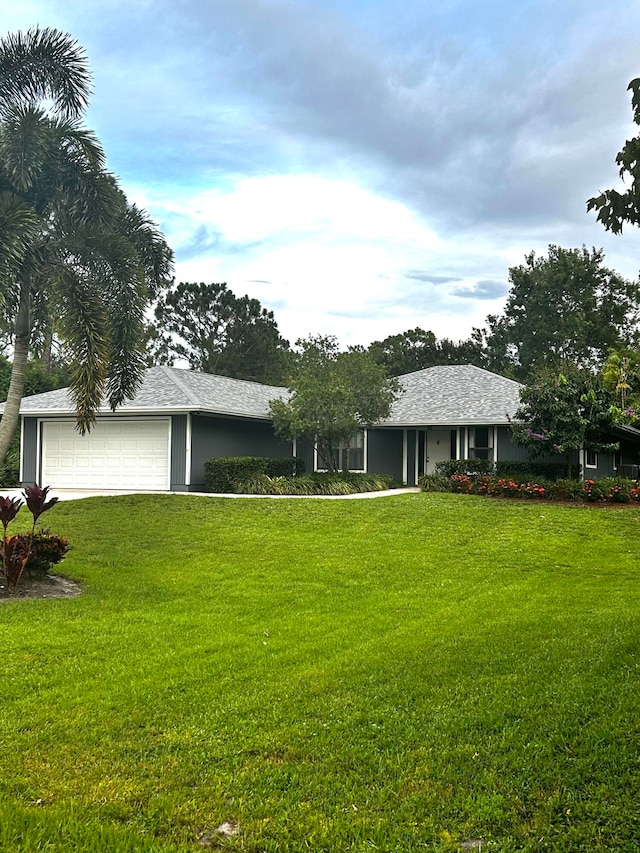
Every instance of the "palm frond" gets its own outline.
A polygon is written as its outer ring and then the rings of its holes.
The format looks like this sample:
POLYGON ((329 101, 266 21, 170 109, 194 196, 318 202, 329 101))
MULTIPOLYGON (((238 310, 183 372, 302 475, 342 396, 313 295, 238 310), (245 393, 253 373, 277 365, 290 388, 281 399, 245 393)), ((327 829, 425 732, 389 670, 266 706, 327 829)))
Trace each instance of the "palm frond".
POLYGON ((134 245, 129 238, 115 230, 86 237, 86 245, 92 259, 94 280, 99 281, 103 300, 109 317, 110 339, 110 360, 106 391, 110 406, 114 409, 124 401, 133 397, 141 381, 145 365, 142 343, 144 328, 144 313, 148 300, 148 289, 144 271, 134 245))
POLYGON ((0 127, 0 159, 5 177, 15 191, 25 193, 31 191, 51 161, 52 155, 55 151, 51 122, 42 110, 31 106, 17 105, 7 110, 0 127))
POLYGON ((36 238, 39 232, 40 224, 39 219, 32 209, 13 193, 2 190, 0 194, 0 292, 5 293, 15 279, 18 266, 25 256, 29 246, 36 238))
POLYGON ((27 31, 10 33, 0 40, 0 115, 13 105, 35 103, 47 99, 52 102, 55 113, 62 116, 79 116, 85 111, 91 92, 91 79, 86 54, 80 45, 68 34, 54 28, 33 27, 27 31))
POLYGON ((63 266, 58 271, 56 279, 56 305, 61 319, 60 330, 70 358, 71 392, 75 404, 78 430, 83 434, 88 431, 94 422, 104 394, 110 353, 109 317, 99 289, 90 278, 80 274, 70 266, 63 266))
POLYGON ((170 285, 173 275, 173 253, 167 243, 163 234, 157 225, 149 216, 146 211, 133 204, 127 206, 124 216, 121 221, 121 230, 132 243, 137 253, 141 267, 144 271, 149 288, 149 295, 151 299, 157 298, 159 291, 166 288, 170 285))

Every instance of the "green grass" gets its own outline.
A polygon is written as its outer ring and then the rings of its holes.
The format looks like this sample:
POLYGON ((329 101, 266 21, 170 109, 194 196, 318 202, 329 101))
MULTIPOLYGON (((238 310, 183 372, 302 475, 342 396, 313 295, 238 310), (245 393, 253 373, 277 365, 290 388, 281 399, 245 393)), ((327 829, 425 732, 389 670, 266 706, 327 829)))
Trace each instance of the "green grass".
POLYGON ((214 849, 241 851, 455 851, 479 838, 485 851, 636 851, 640 834, 640 667, 639 509, 553 506, 441 494, 417 494, 362 501, 242 500, 167 496, 100 498, 60 504, 46 517, 48 527, 73 541, 62 570, 84 584, 78 599, 0 603, 0 851, 100 851, 141 853, 198 850, 198 835, 229 819, 239 822, 238 836, 214 840, 214 849))

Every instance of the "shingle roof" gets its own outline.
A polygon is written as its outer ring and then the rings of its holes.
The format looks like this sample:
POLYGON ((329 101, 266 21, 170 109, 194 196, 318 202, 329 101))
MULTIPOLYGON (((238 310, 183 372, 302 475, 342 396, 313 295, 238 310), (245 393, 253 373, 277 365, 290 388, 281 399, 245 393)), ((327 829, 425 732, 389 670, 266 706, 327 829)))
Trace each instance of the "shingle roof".
POLYGON ((507 424, 519 405, 520 383, 471 365, 448 365, 428 368, 398 377, 402 391, 392 408, 390 416, 382 425, 397 426, 485 424, 507 424))
MULTIPOLYGON (((393 405, 391 416, 381 425, 392 426, 454 425, 465 424, 506 424, 519 405, 519 383, 470 365, 431 367, 399 377, 402 393, 393 405)), ((142 385, 133 400, 127 401, 117 410, 128 413, 197 411, 268 420, 270 399, 287 397, 288 389, 160 365, 147 370, 142 385)), ((74 408, 67 388, 23 398, 21 415, 73 414, 74 408)), ((110 411, 105 403, 100 411, 110 411)))
MULTIPOLYGON (((117 410, 125 412, 164 412, 199 411, 261 419, 269 419, 269 400, 286 396, 288 392, 285 388, 268 386, 258 383, 164 366, 149 368, 145 373, 142 385, 133 399, 125 402, 117 410)), ((23 398, 20 411, 22 415, 69 414, 74 413, 74 406, 67 388, 23 398)), ((100 411, 109 411, 108 405, 104 402, 100 411)))

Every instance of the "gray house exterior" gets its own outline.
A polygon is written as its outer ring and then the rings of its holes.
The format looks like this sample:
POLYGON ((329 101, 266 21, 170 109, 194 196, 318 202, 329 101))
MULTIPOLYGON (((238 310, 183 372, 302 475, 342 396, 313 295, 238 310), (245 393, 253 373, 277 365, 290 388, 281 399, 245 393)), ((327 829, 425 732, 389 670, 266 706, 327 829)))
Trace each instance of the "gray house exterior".
MULTIPOLYGON (((318 470, 318 459, 312 443, 284 441, 275 435, 269 415, 269 401, 287 396, 287 389, 162 366, 148 369, 136 397, 113 412, 103 406, 89 435, 80 436, 75 429, 72 400, 65 389, 24 398, 21 408, 22 435, 21 482, 51 484, 57 489, 71 488, 149 491, 205 491, 204 462, 211 457, 250 455, 272 457, 295 455, 304 458, 308 470, 318 470)), ((432 473, 438 461, 472 458, 494 461, 525 461, 528 457, 525 449, 512 444, 509 420, 519 406, 519 383, 470 365, 432 367, 399 377, 401 390, 388 419, 355 436, 350 458, 352 470, 392 474, 398 482, 414 486, 422 473, 432 473)), ((616 438, 622 447, 617 454, 575 454, 587 479, 614 475, 622 465, 637 465, 640 431, 621 427, 616 438)), ((549 457, 546 461, 562 462, 562 457, 549 457)))
POLYGON ((72 401, 67 390, 62 389, 25 398, 21 404, 22 444, 20 480, 24 483, 43 482, 54 484, 57 489, 72 488, 154 491, 204 491, 204 460, 214 457, 238 455, 281 456, 292 455, 293 444, 276 438, 268 414, 269 400, 287 393, 286 389, 269 387, 260 384, 162 366, 148 369, 141 387, 133 400, 125 402, 115 413, 103 406, 89 435, 80 436, 75 429, 72 401))

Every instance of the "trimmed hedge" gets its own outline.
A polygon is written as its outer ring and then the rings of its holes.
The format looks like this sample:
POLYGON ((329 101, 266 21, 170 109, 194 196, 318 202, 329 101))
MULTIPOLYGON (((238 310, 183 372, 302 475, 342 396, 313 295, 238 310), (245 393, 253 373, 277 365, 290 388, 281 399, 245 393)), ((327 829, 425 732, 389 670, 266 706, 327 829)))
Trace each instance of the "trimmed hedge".
MULTIPOLYGON (((567 466, 564 462, 554 463, 549 463, 530 461, 499 461, 495 464, 489 460, 467 459, 460 460, 448 460, 437 463, 435 467, 435 474, 448 478, 454 475, 459 474, 470 476, 486 475, 502 477, 508 477, 522 481, 534 479, 558 480, 566 477, 567 466)), ((573 479, 580 480, 582 470, 580 464, 572 464, 571 474, 573 479)))
POLYGON ((304 460, 298 457, 246 457, 219 457, 206 460, 204 465, 206 490, 217 493, 234 493, 236 489, 236 483, 260 475, 265 475, 269 477, 297 477, 304 473, 305 467, 304 460))
MULTIPOLYGON (((565 462, 549 463, 530 461, 498 461, 495 466, 495 476, 509 477, 521 479, 536 479, 540 478, 555 481, 566 478, 567 466, 565 462)), ((571 463, 571 480, 580 480, 582 473, 582 465, 571 463)))
POLYGON ((494 466, 491 461, 478 459, 459 459, 438 462, 435 466, 435 474, 448 478, 456 474, 462 474, 472 476, 483 474, 492 474, 494 471, 494 466))

